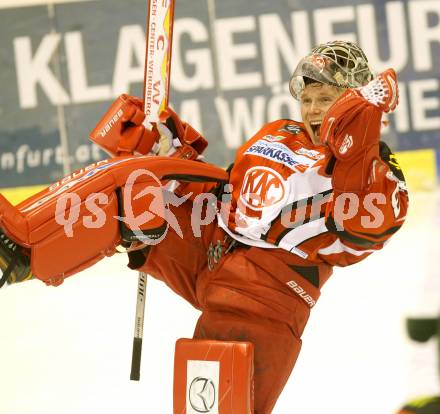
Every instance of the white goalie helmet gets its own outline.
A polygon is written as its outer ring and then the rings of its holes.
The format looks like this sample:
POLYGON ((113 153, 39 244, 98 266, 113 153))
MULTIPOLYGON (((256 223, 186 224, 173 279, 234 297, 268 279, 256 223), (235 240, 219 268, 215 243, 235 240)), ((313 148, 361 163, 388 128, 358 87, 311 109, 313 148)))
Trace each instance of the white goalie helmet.
POLYGON ((305 77, 318 82, 342 88, 354 88, 366 85, 373 77, 366 55, 358 45, 354 43, 346 41, 332 41, 318 46, 313 49, 310 54, 303 58, 298 64, 290 80, 289 85, 290 91, 293 97, 299 100, 304 89, 305 85, 305 77))

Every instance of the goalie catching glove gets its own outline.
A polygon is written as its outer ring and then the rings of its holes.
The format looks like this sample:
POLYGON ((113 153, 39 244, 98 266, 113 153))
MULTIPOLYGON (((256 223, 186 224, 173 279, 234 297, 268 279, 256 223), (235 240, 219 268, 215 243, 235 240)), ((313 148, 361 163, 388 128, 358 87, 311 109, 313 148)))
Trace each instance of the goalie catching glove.
POLYGON ((378 145, 380 130, 380 120, 383 112, 389 112, 394 110, 398 103, 398 87, 396 75, 394 69, 388 69, 364 86, 344 92, 327 113, 321 126, 321 143, 328 145, 331 151, 337 159, 346 160, 354 157, 372 145, 378 145), (368 114, 362 119, 353 124, 352 120, 361 112, 368 114), (363 130, 373 127, 378 129, 376 134, 363 133, 363 130), (351 117, 341 116, 350 109, 351 117))
POLYGON ((398 105, 399 97, 397 78, 396 72, 392 69, 387 69, 366 85, 357 89, 357 90, 366 100, 380 108, 384 112, 388 113, 394 111, 398 105))
POLYGON ((197 159, 203 152, 208 144, 205 138, 187 123, 181 120, 171 108, 165 108, 160 117, 160 122, 151 124, 153 128, 149 129, 144 126, 145 115, 143 111, 143 102, 135 97, 124 94, 117 98, 90 134, 90 139, 112 156, 129 155, 164 155, 186 159, 197 159))
POLYGON ((388 112, 394 110, 398 102, 398 89, 396 75, 394 69, 388 69, 364 86, 358 88, 346 90, 332 106, 326 114, 321 127, 321 142, 327 145, 334 157, 335 161, 332 172, 333 186, 335 190, 343 192, 355 192, 364 191, 368 186, 371 178, 372 168, 378 167, 382 164, 379 155, 379 146, 381 125, 383 112, 388 112))

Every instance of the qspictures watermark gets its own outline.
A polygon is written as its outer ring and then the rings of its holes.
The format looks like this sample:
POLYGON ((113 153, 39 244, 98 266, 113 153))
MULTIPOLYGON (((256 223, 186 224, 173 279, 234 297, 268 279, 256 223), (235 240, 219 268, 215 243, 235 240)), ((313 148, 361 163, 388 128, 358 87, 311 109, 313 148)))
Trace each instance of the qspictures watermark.
MULTIPOLYGON (((171 207, 179 207, 193 196, 193 192, 180 196, 171 191, 161 182, 157 176, 147 169, 137 169, 131 172, 121 193, 123 210, 120 215, 112 216, 107 214, 104 207, 111 202, 107 193, 101 192, 91 193, 84 199, 75 191, 61 193, 57 199, 55 217, 56 222, 62 226, 67 237, 74 237, 74 227, 79 221, 86 228, 100 228, 106 225, 107 220, 117 220, 123 222, 134 234, 138 240, 147 244, 159 244, 171 228, 183 239, 183 231, 171 207), (161 236, 152 238, 150 234, 158 228, 164 229, 161 236), (137 192, 134 190, 141 184, 143 189, 137 192)), ((378 228, 384 224, 385 216, 380 207, 390 203, 397 218, 400 211, 397 192, 393 193, 389 201, 383 193, 371 193, 361 197, 354 193, 342 193, 333 200, 334 194, 330 191, 325 194, 321 194, 291 203, 279 209, 282 225, 287 229, 296 228, 314 219, 322 217, 330 202, 332 215, 337 231, 343 231, 345 222, 354 219, 359 220, 362 227, 368 229, 378 228)), ((241 205, 240 200, 233 200, 233 184, 226 184, 220 200, 212 193, 200 193, 193 198, 190 222, 194 237, 201 237, 202 227, 211 224, 219 215, 224 223, 233 223, 237 227, 246 226, 246 206, 241 205)), ((247 217, 253 226, 260 218, 247 217)), ((250 194, 256 199, 261 194, 250 194)), ((272 204, 271 208, 278 208, 272 204)))

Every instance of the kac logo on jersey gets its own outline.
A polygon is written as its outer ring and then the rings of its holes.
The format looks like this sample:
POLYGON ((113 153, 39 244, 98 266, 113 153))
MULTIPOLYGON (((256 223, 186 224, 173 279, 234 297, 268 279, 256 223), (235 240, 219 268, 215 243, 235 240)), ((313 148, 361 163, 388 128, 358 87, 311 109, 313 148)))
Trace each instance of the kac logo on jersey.
POLYGON ((244 204, 247 207, 253 210, 261 210, 267 207, 273 206, 283 200, 286 194, 285 182, 279 173, 267 167, 255 167, 248 170, 245 176, 241 190, 240 199, 244 204))

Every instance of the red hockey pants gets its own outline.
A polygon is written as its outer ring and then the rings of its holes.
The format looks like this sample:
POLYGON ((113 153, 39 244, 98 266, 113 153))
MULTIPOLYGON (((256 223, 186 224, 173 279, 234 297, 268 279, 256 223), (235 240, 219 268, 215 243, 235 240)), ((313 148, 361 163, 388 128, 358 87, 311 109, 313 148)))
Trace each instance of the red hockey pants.
POLYGON ((171 229, 165 239, 156 246, 151 247, 146 261, 141 270, 164 282, 173 290, 202 312, 194 332, 194 338, 220 340, 249 341, 254 344, 255 392, 255 414, 270 414, 287 381, 299 354, 301 346, 300 338, 308 318, 310 309, 307 304, 281 280, 290 277, 285 273, 293 271, 283 264, 281 269, 276 263, 280 263, 280 259, 298 260, 293 254, 275 249, 264 249, 253 247, 237 247, 226 253, 230 240, 215 222, 202 228, 201 237, 195 237, 191 227, 191 203, 187 203, 173 210, 184 235, 183 240, 171 229))

